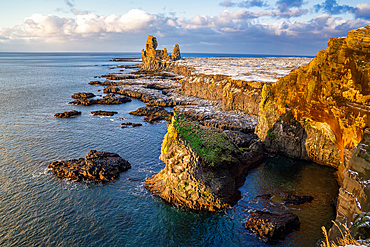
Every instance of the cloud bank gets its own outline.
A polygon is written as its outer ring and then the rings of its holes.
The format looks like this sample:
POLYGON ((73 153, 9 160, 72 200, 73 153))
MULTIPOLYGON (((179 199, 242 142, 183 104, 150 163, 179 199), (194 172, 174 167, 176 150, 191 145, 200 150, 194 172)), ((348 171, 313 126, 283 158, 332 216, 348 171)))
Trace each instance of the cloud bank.
MULTIPOLYGON (((54 15, 35 14, 25 19, 23 23, 10 28, 0 27, 0 42, 4 48, 11 43, 24 44, 30 46, 37 46, 57 44, 58 49, 73 49, 73 45, 80 44, 76 49, 86 48, 91 49, 95 43, 100 42, 102 48, 104 42, 113 50, 120 51, 138 51, 148 34, 152 34, 161 38, 159 43, 180 43, 185 50, 196 52, 254 53, 291 54, 298 51, 304 54, 315 54, 320 44, 321 49, 325 47, 324 45, 329 37, 345 36, 347 31, 356 28, 370 24, 370 4, 362 3, 350 9, 345 6, 336 5, 336 1, 327 0, 321 5, 315 7, 317 11, 324 8, 326 12, 307 21, 291 20, 308 13, 307 9, 301 8, 305 4, 303 0, 278 0, 273 8, 252 12, 246 7, 264 7, 266 2, 259 0, 237 2, 225 1, 219 4, 226 8, 234 6, 239 9, 233 11, 225 10, 215 16, 196 16, 189 18, 151 14, 141 9, 133 9, 122 15, 117 14, 106 16, 99 15, 85 11, 77 11, 75 17, 61 17, 54 15), (333 17, 331 14, 346 11, 351 13, 357 18, 347 20, 333 17), (277 19, 277 22, 264 23, 257 20, 264 17, 277 19), (125 49, 124 42, 131 43, 125 49), (137 43, 139 39, 141 43, 137 43)), ((73 1, 65 0, 66 4, 74 11, 73 1)))

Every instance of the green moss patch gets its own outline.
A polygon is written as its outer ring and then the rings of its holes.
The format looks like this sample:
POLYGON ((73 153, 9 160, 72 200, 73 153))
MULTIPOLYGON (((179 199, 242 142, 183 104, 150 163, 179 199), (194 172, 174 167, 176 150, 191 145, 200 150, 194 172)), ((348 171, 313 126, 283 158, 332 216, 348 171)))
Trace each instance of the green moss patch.
POLYGON ((175 116, 172 123, 176 130, 179 134, 204 161, 203 165, 207 168, 215 168, 237 162, 238 161, 235 156, 240 153, 239 149, 235 146, 223 131, 217 129, 201 126, 195 122, 189 121, 184 118, 180 116, 175 116))

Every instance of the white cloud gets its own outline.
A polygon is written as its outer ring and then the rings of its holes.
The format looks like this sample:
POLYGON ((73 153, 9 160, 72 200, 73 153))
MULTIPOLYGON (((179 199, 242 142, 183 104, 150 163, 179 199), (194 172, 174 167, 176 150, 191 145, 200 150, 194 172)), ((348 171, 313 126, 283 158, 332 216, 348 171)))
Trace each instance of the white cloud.
MULTIPOLYGON (((94 42, 101 40, 108 42, 113 41, 117 43, 131 39, 134 44, 138 46, 137 41, 142 39, 148 34, 155 34, 166 42, 181 43, 185 46, 203 45, 209 42, 237 47, 248 45, 252 47, 271 45, 273 47, 280 45, 303 47, 298 42, 321 42, 325 44, 328 37, 345 36, 349 30, 370 24, 370 22, 363 18, 346 20, 332 17, 328 14, 318 16, 308 21, 294 21, 289 17, 298 16, 308 10, 296 8, 291 8, 284 11, 276 9, 252 12, 245 9, 234 11, 224 11, 215 16, 196 16, 190 19, 172 16, 154 15, 138 9, 133 9, 123 15, 115 14, 107 16, 103 16, 92 13, 82 12, 73 18, 37 14, 25 19, 23 24, 8 28, 0 27, 0 40, 2 44, 25 40, 40 44, 47 42, 51 44, 55 42, 69 44, 75 42, 86 43, 93 47, 94 42), (260 17, 270 17, 275 18, 275 22, 263 23, 260 17), (255 46, 250 42, 255 42, 255 46)), ((360 4, 356 6, 359 15, 366 13, 370 8, 370 4, 360 4)), ((100 45, 104 47, 104 41, 100 45)))
POLYGON ((352 11, 355 14, 356 18, 361 18, 365 19, 370 20, 370 3, 361 3, 357 5, 356 6, 352 11))

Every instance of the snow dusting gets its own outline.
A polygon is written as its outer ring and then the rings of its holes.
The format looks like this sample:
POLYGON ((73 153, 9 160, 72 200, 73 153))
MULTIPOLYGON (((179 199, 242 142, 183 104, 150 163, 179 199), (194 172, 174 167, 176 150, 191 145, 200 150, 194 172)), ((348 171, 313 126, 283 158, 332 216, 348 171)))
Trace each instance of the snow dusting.
POLYGON ((290 73, 295 68, 305 65, 310 62, 313 58, 301 57, 270 57, 262 58, 240 57, 214 57, 210 58, 200 57, 189 57, 175 62, 181 65, 189 66, 193 68, 193 74, 202 74, 211 75, 220 74, 229 76, 235 80, 253 81, 269 83, 275 82, 280 78, 290 73))

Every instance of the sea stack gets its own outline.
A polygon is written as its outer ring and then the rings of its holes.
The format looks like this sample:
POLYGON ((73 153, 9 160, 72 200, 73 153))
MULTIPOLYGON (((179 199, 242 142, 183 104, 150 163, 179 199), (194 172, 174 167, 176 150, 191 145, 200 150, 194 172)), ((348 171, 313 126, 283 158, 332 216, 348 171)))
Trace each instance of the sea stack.
POLYGON ((158 173, 149 178, 145 182, 145 187, 168 202, 187 208, 195 210, 202 210, 213 211, 230 207, 236 203, 240 198, 240 193, 237 189, 243 184, 245 177, 245 171, 253 164, 260 162, 264 156, 256 150, 249 150, 243 153, 227 136, 222 130, 203 126, 179 116, 174 116, 162 143, 160 159, 166 163, 166 167, 158 173))
POLYGON ((166 48, 163 50, 156 50, 158 45, 156 37, 149 35, 144 49, 141 51, 142 59, 142 63, 140 71, 143 72, 145 71, 150 72, 155 72, 162 71, 170 67, 172 61, 175 61, 181 59, 180 51, 178 43, 174 46, 173 52, 171 56, 168 53, 166 48))

